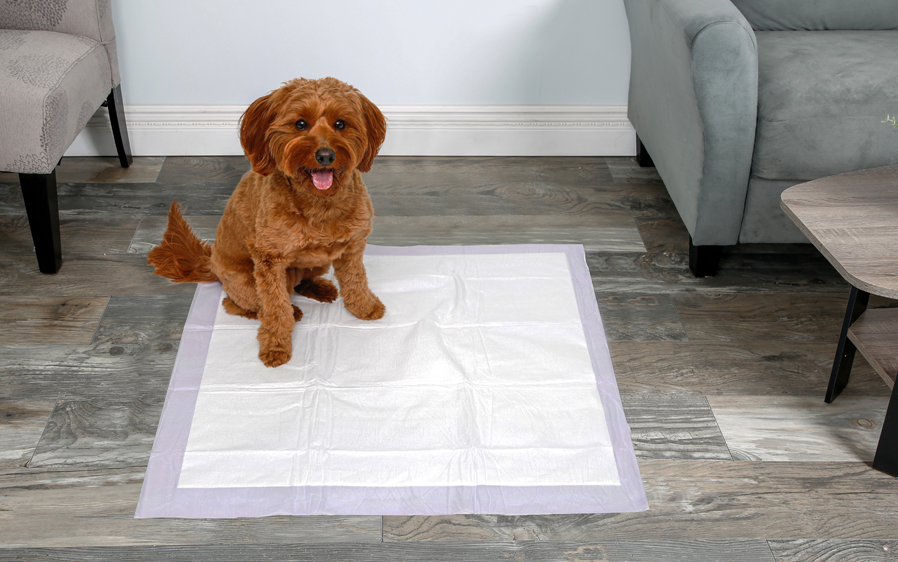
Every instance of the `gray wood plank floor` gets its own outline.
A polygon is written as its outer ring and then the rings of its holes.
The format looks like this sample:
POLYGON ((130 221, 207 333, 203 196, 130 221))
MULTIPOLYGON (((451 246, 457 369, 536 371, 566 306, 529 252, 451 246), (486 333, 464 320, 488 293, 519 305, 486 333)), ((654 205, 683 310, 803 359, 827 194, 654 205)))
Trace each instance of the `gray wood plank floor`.
MULTIPOLYGON (((120 170, 112 159, 64 159, 58 177, 64 260, 62 270, 52 277, 38 273, 16 175, 0 173, 0 560, 434 560, 731 561, 898 560, 898 481, 869 468, 890 391, 863 358, 857 358, 850 385, 832 406, 822 401, 849 287, 811 245, 749 245, 726 249, 718 276, 695 280, 687 268, 687 233, 655 169, 640 169, 631 158, 379 158, 366 178, 377 216, 370 243, 388 245, 445 244, 583 243, 651 509, 645 513, 530 516, 462 515, 443 517, 278 517, 211 521, 132 518, 194 286, 170 283, 153 275, 144 257, 161 236, 170 202, 177 196, 200 237, 211 238, 231 191, 249 166, 243 157, 136 158, 134 169, 120 170)), ((879 298, 873 306, 895 306, 879 298)))

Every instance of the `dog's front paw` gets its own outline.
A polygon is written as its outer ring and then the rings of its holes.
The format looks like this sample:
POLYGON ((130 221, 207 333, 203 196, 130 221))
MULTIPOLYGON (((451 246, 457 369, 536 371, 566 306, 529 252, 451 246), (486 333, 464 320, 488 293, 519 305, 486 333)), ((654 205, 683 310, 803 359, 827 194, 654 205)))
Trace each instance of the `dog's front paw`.
POLYGON ((292 355, 291 352, 282 350, 269 350, 268 353, 260 351, 259 357, 266 367, 277 367, 286 363, 290 360, 292 355))
POLYGON ((361 300, 345 302, 345 307, 356 317, 363 320, 374 320, 381 319, 385 313, 385 307, 376 295, 371 294, 366 298, 361 300))
POLYGON ((285 364, 291 359, 292 353, 292 339, 288 337, 285 339, 276 337, 271 333, 263 329, 259 331, 258 337, 260 344, 259 358, 266 367, 276 367, 285 364))

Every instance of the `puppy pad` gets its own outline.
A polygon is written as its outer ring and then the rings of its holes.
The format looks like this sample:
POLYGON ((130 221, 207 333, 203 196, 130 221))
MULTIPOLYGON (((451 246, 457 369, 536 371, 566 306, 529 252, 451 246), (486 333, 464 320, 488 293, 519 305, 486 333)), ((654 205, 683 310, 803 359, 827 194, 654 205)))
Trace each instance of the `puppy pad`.
POLYGON ((224 295, 219 284, 199 284, 186 325, 137 509, 136 517, 240 517, 282 514, 441 514, 464 513, 522 514, 642 511, 647 503, 622 408, 582 246, 367 247, 365 261, 370 287, 388 309, 383 319, 363 322, 347 312, 341 299, 325 304, 294 295, 293 300, 305 313, 293 332, 293 359, 279 368, 266 368, 258 358, 258 322, 227 314, 220 304, 224 295))

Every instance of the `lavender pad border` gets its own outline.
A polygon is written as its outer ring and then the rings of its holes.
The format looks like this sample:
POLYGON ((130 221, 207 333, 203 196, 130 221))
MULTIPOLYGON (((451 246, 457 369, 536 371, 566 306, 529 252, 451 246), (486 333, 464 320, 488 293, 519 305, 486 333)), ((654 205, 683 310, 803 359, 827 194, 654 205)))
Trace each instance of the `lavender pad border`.
POLYGON ((365 251, 371 255, 505 254, 514 253, 563 253, 567 256, 584 331, 614 450, 620 481, 620 486, 584 486, 362 487, 328 486, 179 489, 177 485, 222 288, 216 283, 199 284, 186 323, 137 507, 135 518, 173 517, 178 518, 225 518, 320 514, 341 515, 441 515, 461 513, 522 514, 609 513, 645 511, 648 505, 619 394, 603 327, 582 245, 531 245, 386 247, 369 245, 365 251))

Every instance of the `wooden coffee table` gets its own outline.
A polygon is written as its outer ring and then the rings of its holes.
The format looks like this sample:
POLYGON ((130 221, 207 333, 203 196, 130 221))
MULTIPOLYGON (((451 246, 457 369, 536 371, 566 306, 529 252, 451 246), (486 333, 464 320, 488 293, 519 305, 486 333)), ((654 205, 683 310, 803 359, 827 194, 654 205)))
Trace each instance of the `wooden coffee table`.
POLYGON ((781 207, 809 239, 852 286, 825 400, 829 404, 847 385, 856 349, 860 352, 893 390, 874 459, 873 468, 898 477, 898 400, 895 380, 898 373, 898 309, 866 309, 870 294, 898 300, 898 166, 887 166, 823 178, 787 188, 782 194, 781 207))

